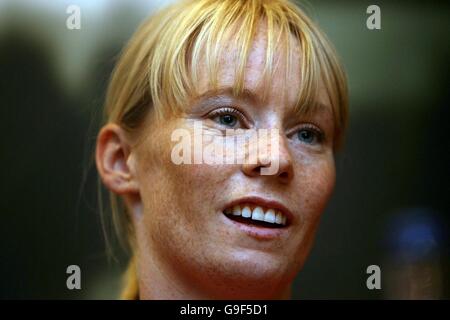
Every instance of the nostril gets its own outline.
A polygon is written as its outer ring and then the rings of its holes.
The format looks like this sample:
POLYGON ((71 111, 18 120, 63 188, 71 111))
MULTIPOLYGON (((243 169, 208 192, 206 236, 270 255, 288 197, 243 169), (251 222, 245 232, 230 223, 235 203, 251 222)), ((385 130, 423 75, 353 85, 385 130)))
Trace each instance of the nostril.
POLYGON ((283 173, 279 174, 279 177, 283 179, 288 179, 289 177, 289 173, 287 172, 281 172, 283 173))

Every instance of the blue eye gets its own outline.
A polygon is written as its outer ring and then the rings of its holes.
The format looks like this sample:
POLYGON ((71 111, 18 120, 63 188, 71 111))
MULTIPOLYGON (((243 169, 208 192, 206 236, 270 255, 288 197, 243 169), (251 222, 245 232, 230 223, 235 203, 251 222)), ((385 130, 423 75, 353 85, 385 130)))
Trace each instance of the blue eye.
POLYGON ((307 144, 314 144, 318 142, 319 142, 319 135, 315 130, 309 129, 301 129, 297 132, 297 136, 299 140, 307 144))
POLYGON ((226 108, 218 109, 213 111, 209 114, 209 118, 218 124, 224 126, 228 128, 234 128, 240 126, 241 128, 244 124, 244 121, 245 117, 241 112, 234 108, 228 107, 224 107, 226 108))
POLYGON ((234 127, 238 121, 237 117, 233 115, 229 114, 226 114, 218 116, 220 124, 231 127, 234 127))

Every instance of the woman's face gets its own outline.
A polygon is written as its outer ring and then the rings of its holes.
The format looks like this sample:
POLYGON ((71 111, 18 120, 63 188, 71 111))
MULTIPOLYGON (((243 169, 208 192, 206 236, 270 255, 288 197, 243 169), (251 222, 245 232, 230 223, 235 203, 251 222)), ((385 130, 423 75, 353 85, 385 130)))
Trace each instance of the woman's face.
MULTIPOLYGON (((292 72, 291 77, 285 82, 285 62, 281 56, 268 88, 260 86, 265 56, 265 39, 263 33, 259 32, 251 51, 245 74, 245 95, 234 97, 230 90, 235 80, 234 49, 230 48, 222 55, 218 80, 221 90, 215 92, 211 90, 206 67, 200 70, 200 96, 187 106, 183 115, 166 117, 163 121, 153 120, 151 114, 142 132, 142 142, 132 149, 131 156, 135 164, 134 174, 139 186, 142 211, 136 211, 133 217, 137 239, 140 274, 145 276, 147 264, 151 264, 167 276, 191 282, 193 288, 233 296, 233 290, 250 294, 256 290, 269 296, 279 293, 286 289, 302 266, 312 244, 318 222, 335 184, 335 171, 333 150, 334 120, 328 98, 323 91, 318 101, 323 106, 309 116, 297 117, 293 111, 298 88, 302 85, 298 71, 292 72), (202 121, 204 137, 211 136, 224 140, 225 129, 278 129, 279 139, 278 170, 272 175, 261 175, 261 164, 175 164, 172 160, 172 150, 178 142, 170 139, 175 129, 186 129, 194 142, 194 125, 195 121, 202 121), (269 222, 263 224, 245 216, 250 213, 258 220, 262 211, 269 222), (228 214, 234 209, 241 217, 228 214)), ((301 61, 300 52, 294 51, 294 61, 301 61)), ((293 65, 291 70, 299 70, 299 65, 293 65)))

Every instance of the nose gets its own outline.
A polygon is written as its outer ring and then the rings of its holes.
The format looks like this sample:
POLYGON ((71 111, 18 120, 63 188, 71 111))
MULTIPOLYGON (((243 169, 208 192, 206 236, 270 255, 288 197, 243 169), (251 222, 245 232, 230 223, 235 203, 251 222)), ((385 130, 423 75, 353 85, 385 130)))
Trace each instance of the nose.
POLYGON ((243 163, 241 169, 244 174, 250 177, 264 176, 265 175, 274 177, 280 182, 285 184, 290 182, 294 175, 292 156, 291 156, 286 139, 286 137, 277 134, 276 139, 270 139, 269 145, 265 148, 261 143, 261 139, 259 139, 258 143, 249 144, 249 152, 253 151, 255 155, 253 161, 247 161, 248 159, 243 163), (258 150, 254 151, 256 147, 258 150))

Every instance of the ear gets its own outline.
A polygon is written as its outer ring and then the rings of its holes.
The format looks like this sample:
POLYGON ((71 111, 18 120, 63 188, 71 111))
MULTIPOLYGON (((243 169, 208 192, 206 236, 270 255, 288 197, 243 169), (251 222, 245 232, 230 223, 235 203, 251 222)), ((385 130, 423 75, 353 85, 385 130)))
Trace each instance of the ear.
POLYGON ((129 168, 135 162, 131 161, 128 161, 130 157, 130 145, 124 130, 118 124, 109 123, 101 129, 97 138, 96 151, 95 157, 97 169, 104 184, 113 192, 120 195, 131 195, 139 192, 138 182, 133 174, 135 168, 129 168))

